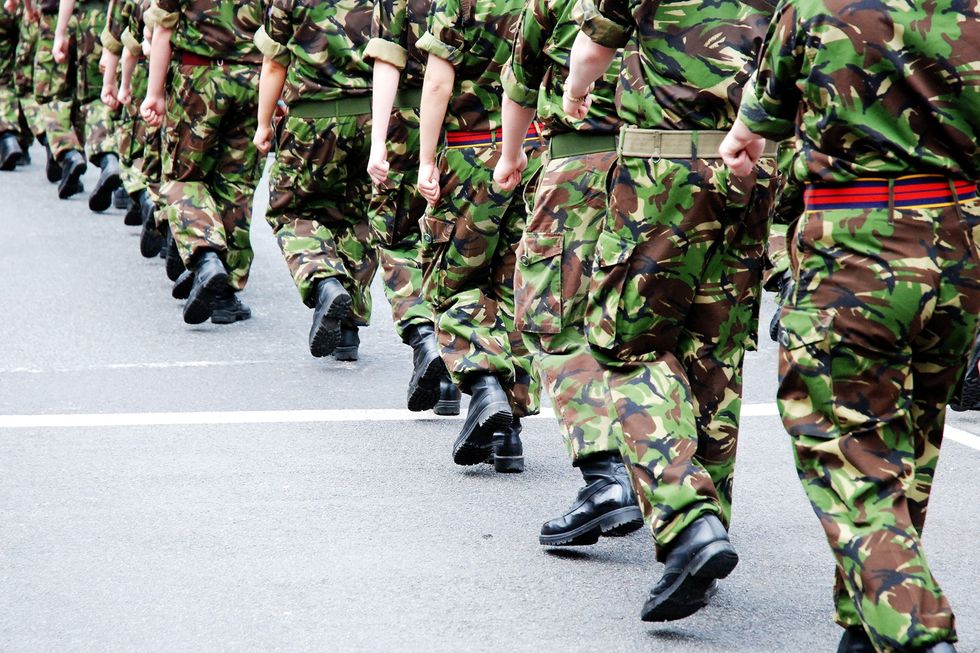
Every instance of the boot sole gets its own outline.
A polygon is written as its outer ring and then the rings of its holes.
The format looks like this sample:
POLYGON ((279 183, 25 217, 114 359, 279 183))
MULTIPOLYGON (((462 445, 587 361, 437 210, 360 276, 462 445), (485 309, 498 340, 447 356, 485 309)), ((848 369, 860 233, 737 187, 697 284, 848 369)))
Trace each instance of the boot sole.
POLYGON ((92 212, 103 212, 111 206, 114 192, 121 184, 121 178, 118 173, 107 177, 104 183, 96 187, 89 199, 89 207, 92 212))
POLYGON ((453 460, 456 464, 466 466, 479 464, 485 462, 492 451, 492 441, 494 432, 505 429, 510 427, 513 417, 508 404, 503 402, 497 402, 489 405, 482 410, 478 418, 476 427, 469 433, 461 434, 454 443, 453 450, 453 460))
POLYGON ((496 473, 523 473, 525 469, 524 456, 500 456, 494 455, 493 465, 496 473))
POLYGON ((203 323, 213 316, 213 302, 218 292, 227 284, 228 278, 227 274, 217 274, 196 292, 192 290, 183 311, 183 318, 186 323, 194 325, 203 323))
POLYGON ((643 525, 642 515, 638 506, 626 506, 599 516, 577 528, 561 533, 550 535, 539 535, 539 544, 546 546, 579 546, 596 544, 601 536, 614 537, 626 535, 640 529, 643 525))
POLYGON ((333 353, 336 360, 350 362, 358 360, 359 352, 359 347, 336 347, 333 353))
POLYGON ((244 321, 251 318, 251 311, 212 311, 211 320, 212 324, 219 324, 223 325, 228 324, 232 324, 238 321, 244 321))
POLYGON ((434 408, 439 402, 441 378, 446 371, 445 363, 440 356, 435 356, 429 363, 418 378, 413 375, 409 388, 407 402, 409 411, 420 412, 434 408))
POLYGON ((22 157, 22 153, 12 153, 0 163, 0 170, 5 171, 13 171, 18 165, 22 157))
POLYGON ((48 183, 56 184, 60 182, 62 176, 62 172, 60 166, 54 168, 51 164, 47 164, 45 172, 47 180, 50 182, 48 183))
POLYGON ((142 217, 139 210, 132 207, 129 207, 124 215, 124 225, 129 226, 138 226, 143 224, 142 217))
POLYGON ((442 416, 456 416, 460 414, 460 400, 439 400, 432 409, 434 414, 442 416))
POLYGON ((678 577, 665 591, 647 600, 641 610, 641 620, 648 622, 658 622, 679 620, 690 616, 705 606, 711 594, 711 588, 714 581, 728 576, 738 564, 738 556, 730 542, 724 541, 717 541, 706 546, 695 556, 678 577))
POLYGON ((152 258, 159 255, 163 244, 163 238, 156 229, 155 224, 149 223, 144 223, 141 230, 140 237, 140 253, 145 258, 152 258))
POLYGON ((59 199, 65 200, 81 191, 76 189, 82 188, 79 185, 79 181, 82 175, 86 172, 87 168, 84 164, 74 168, 69 174, 69 176, 64 183, 59 183, 59 188, 58 193, 59 199))
POLYGON ((346 294, 336 296, 324 313, 311 338, 309 344, 310 353, 315 357, 322 358, 334 352, 341 339, 341 329, 340 322, 348 315, 353 298, 346 294))

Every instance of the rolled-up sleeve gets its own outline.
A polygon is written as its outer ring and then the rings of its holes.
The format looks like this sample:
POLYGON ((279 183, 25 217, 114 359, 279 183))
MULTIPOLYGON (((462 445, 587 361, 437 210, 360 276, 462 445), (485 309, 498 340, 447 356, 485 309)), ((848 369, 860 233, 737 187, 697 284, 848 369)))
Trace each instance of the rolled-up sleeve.
POLYGON ((159 26, 166 29, 174 29, 179 21, 180 15, 180 4, 179 0, 153 0, 144 17, 145 22, 149 25, 159 26))
POLYGON ((254 42, 256 46, 263 55, 281 65, 288 66, 291 59, 289 45, 293 37, 292 0, 274 0, 269 5, 263 25, 259 27, 254 36, 254 42))
POLYGON ((592 41, 601 46, 618 49, 624 47, 628 43, 634 26, 625 1, 619 0, 579 0, 573 12, 574 17, 584 32, 592 41))
POLYGON ((466 43, 463 29, 460 0, 434 0, 427 21, 427 30, 419 39, 417 43, 418 49, 446 60, 455 66, 461 62, 466 43))

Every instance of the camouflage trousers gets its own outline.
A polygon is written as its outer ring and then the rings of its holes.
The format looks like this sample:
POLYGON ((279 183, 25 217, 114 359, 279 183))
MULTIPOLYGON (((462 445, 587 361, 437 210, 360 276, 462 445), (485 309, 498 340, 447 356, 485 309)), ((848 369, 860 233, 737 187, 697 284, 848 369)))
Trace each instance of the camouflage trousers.
POLYGON ((357 326, 368 326, 371 315, 370 286, 378 265, 377 253, 368 215, 368 201, 371 195, 370 180, 365 171, 369 153, 370 115, 334 118, 309 118, 287 117, 283 123, 275 163, 270 174, 270 204, 266 214, 303 301, 307 306, 315 307, 315 283, 326 278, 336 278, 352 297, 351 320, 357 326))
POLYGON ((498 377, 508 394, 512 410, 519 417, 538 412, 539 406, 539 381, 530 355, 514 322, 514 276, 517 248, 526 225, 527 211, 523 198, 525 187, 540 167, 540 147, 528 152, 530 159, 523 181, 514 192, 503 192, 493 184, 493 171, 500 153, 494 146, 446 148, 440 155, 441 198, 422 219, 424 291, 436 314, 436 327, 443 358, 454 382, 466 393, 469 389, 467 376, 476 373, 491 373, 498 377))
POLYGON ((534 196, 533 209, 517 252, 518 262, 515 275, 516 324, 535 359, 560 424, 568 453, 574 461, 596 453, 620 450, 622 431, 612 404, 603 366, 595 359, 585 335, 585 321, 596 243, 605 221, 607 202, 605 178, 616 157, 615 151, 547 160, 544 164, 534 196))
POLYGON ((623 456, 629 466, 641 509, 651 529, 662 560, 667 545, 694 520, 705 514, 715 514, 729 524, 741 398, 742 368, 745 348, 755 345, 765 238, 771 201, 770 176, 759 167, 750 177, 733 177, 719 160, 674 160, 625 157, 611 170, 610 203, 606 224, 597 241, 586 330, 595 355, 607 368, 609 386, 624 436, 623 456))
MULTIPOLYGON (((22 113, 32 134, 38 136, 44 133, 39 107, 34 97, 34 90, 33 69, 39 28, 37 23, 24 20, 21 24, 19 38, 15 54, 14 76, 16 92, 22 113)), ((25 135, 21 146, 31 144, 25 135)))
POLYGON ((389 179, 384 188, 374 186, 369 209, 372 229, 376 237, 386 296, 390 303, 396 331, 404 341, 408 328, 434 322, 434 311, 425 298, 422 289, 422 254, 419 221, 425 212, 426 202, 418 193, 416 185, 419 163, 419 133, 418 112, 414 109, 396 109, 391 116, 387 138, 388 144, 389 179))
POLYGON ((174 65, 172 83, 167 101, 166 126, 163 131, 161 201, 166 206, 172 232, 181 257, 188 268, 192 267, 195 257, 204 250, 214 251, 222 258, 229 273, 229 284, 238 291, 245 287, 254 255, 249 238, 252 196, 261 173, 259 157, 252 140, 256 127, 258 67, 231 63, 221 66, 174 65))
POLYGON ((797 288, 781 315, 779 411, 792 440, 799 476, 837 561, 836 619, 843 626, 862 624, 879 652, 913 650, 955 637, 953 614, 925 560, 921 537, 943 432, 945 410, 973 343, 980 314, 980 201, 932 209, 850 209, 805 213, 790 243, 791 265, 797 288))
POLYGON ((5 9, 0 8, 0 134, 11 133, 17 137, 22 146, 30 143, 30 132, 18 98, 16 82, 16 53, 20 35, 21 17, 16 14, 7 13, 5 9))
POLYGON ((159 190, 159 165, 160 127, 150 127, 139 115, 139 107, 146 95, 147 71, 145 64, 137 64, 131 79, 132 99, 129 105, 121 108, 117 129, 119 134, 119 152, 122 165, 122 175, 123 185, 129 195, 135 195, 141 191, 150 189, 151 181, 156 182, 156 190, 159 190), (147 154, 154 151, 156 155, 154 160, 157 165, 156 176, 151 178, 146 169, 147 154))

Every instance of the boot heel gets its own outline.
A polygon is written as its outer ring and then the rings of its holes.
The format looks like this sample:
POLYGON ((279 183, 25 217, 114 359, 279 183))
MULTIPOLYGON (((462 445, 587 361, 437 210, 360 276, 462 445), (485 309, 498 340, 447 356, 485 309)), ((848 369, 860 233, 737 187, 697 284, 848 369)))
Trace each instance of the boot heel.
POLYGON ((521 473, 525 470, 524 456, 498 456, 494 455, 494 468, 497 473, 521 473))
POLYGON ((460 414, 460 400, 439 400, 433 408, 433 413, 442 416, 455 416, 460 414))

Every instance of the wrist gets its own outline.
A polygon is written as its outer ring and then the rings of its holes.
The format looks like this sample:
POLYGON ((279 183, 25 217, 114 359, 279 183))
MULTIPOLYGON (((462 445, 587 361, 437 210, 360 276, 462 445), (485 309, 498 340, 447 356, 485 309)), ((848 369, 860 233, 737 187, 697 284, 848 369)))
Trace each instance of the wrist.
POLYGON ((576 88, 576 87, 569 79, 565 84, 563 92, 563 98, 573 103, 581 104, 585 103, 594 87, 594 83, 583 89, 576 88))

